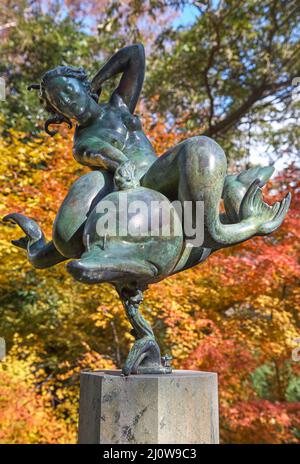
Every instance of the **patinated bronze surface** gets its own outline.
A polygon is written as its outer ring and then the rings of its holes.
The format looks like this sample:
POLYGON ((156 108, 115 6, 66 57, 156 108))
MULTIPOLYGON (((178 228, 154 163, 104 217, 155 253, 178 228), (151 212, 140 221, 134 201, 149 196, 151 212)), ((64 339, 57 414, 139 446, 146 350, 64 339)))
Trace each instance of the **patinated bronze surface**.
MULTIPOLYGON (((188 138, 158 158, 143 129, 140 119, 134 112, 142 87, 145 68, 144 46, 138 44, 123 48, 112 56, 90 82, 82 68, 60 66, 45 73, 40 84, 34 84, 29 87, 38 90, 41 103, 51 115, 44 128, 51 136, 56 134, 49 128, 51 124, 67 123, 71 127, 76 122, 73 151, 76 161, 93 169, 73 184, 59 210, 54 224, 52 241, 47 243, 41 230, 35 221, 17 213, 10 214, 3 219, 19 224, 26 236, 12 242, 17 246, 27 250, 28 259, 37 268, 46 268, 68 259, 67 269, 77 280, 93 284, 108 282, 114 285, 122 301, 136 339, 123 369, 125 375, 136 373, 171 373, 170 357, 162 358, 152 330, 138 310, 148 285, 202 262, 215 251, 247 240, 256 235, 268 235, 280 226, 287 213, 290 202, 289 194, 280 202, 270 206, 263 201, 261 189, 273 173, 273 167, 253 168, 235 175, 227 175, 226 157, 221 147, 210 138, 202 136, 188 138), (188 201, 194 206, 201 202, 203 206, 202 226, 204 235, 202 245, 192 246, 185 232, 183 221, 174 205, 174 201, 184 206, 188 201), (159 216, 159 236, 151 235, 152 227, 146 210, 132 212, 120 206, 120 198, 125 192, 129 203, 140 201, 149 208, 162 202, 171 212, 172 225, 170 233, 164 233, 167 223, 163 216, 159 216), (110 203, 118 225, 124 215, 131 219, 131 231, 124 234, 100 233, 96 226, 103 217, 103 201, 110 203), (108 101, 99 103, 102 85, 117 74, 121 74, 120 82, 108 101), (224 199, 225 213, 220 213, 220 200, 224 199), (140 234, 141 225, 148 235, 140 234), (174 232, 175 226, 180 228, 180 234, 174 232)), ((192 223, 197 226, 196 211, 192 210, 192 223)))

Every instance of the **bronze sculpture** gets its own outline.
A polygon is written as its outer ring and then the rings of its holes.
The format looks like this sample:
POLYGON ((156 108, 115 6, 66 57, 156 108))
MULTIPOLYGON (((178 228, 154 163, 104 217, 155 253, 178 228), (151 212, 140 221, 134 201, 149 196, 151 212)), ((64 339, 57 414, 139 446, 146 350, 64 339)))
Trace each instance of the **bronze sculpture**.
POLYGON ((90 82, 83 68, 60 66, 45 73, 40 84, 33 84, 28 88, 39 90, 40 101, 51 115, 44 128, 51 136, 56 134, 48 128, 52 124, 67 123, 72 129, 72 120, 77 121, 74 138, 73 153, 76 161, 93 169, 73 183, 58 213, 53 228, 53 239, 48 243, 36 222, 18 213, 11 213, 3 219, 18 224, 26 235, 12 243, 27 250, 29 260, 37 268, 49 267, 69 259, 67 269, 77 280, 93 284, 111 282, 118 292, 133 328, 132 332, 136 339, 123 368, 124 375, 135 373, 169 373, 171 369, 168 356, 162 359, 152 329, 139 312, 144 290, 152 283, 202 262, 214 251, 245 241, 256 235, 266 235, 276 230, 281 224, 289 208, 290 193, 282 201, 270 206, 263 201, 261 189, 273 173, 273 168, 253 168, 236 175, 226 175, 227 164, 225 154, 219 145, 208 137, 200 136, 190 138, 158 157, 142 129, 141 121, 134 111, 142 88, 145 69, 144 46, 137 44, 122 49, 113 55, 90 82), (168 224, 158 213, 158 235, 153 235, 147 212, 140 210, 129 213, 128 204, 125 209, 126 218, 131 218, 131 232, 112 234, 97 231, 97 225, 103 216, 103 204, 109 201, 114 210, 115 222, 120 225, 124 209, 120 207, 121 197, 125 192, 130 203, 141 200, 148 208, 163 202, 169 211, 172 225, 167 234, 161 233, 168 224), (196 221, 195 205, 200 201, 203 205, 203 242, 192 247, 190 237, 185 234, 184 222, 172 202, 183 205, 188 202, 192 203, 191 221, 195 231, 196 221), (120 82, 107 103, 98 103, 102 85, 116 74, 121 74, 120 82), (224 200, 225 214, 219 211, 221 198, 224 200), (148 234, 140 234, 141 226, 148 234))

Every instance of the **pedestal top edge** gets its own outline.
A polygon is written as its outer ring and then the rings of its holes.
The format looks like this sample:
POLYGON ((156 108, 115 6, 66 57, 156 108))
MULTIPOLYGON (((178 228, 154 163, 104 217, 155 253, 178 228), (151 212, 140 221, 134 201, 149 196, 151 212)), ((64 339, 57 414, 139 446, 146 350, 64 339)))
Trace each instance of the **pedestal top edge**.
POLYGON ((80 375, 90 375, 102 377, 119 377, 129 378, 142 379, 147 378, 151 379, 157 378, 161 379, 165 378, 192 377, 214 377, 218 374, 214 372, 203 371, 187 370, 174 370, 169 374, 147 374, 131 375, 128 377, 126 377, 123 375, 121 370, 95 370, 93 371, 81 371, 80 375))

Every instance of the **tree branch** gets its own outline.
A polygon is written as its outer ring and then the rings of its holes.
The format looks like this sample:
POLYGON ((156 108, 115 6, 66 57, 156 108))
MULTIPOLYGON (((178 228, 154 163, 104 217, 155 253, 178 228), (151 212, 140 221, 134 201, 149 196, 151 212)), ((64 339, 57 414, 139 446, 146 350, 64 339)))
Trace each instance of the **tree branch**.
POLYGON ((255 103, 259 101, 268 96, 267 91, 271 91, 278 90, 291 84, 294 77, 292 77, 286 81, 276 83, 272 83, 268 84, 263 82, 260 87, 255 87, 254 89, 247 99, 241 104, 239 108, 230 113, 227 117, 205 131, 204 131, 203 135, 212 136, 220 132, 224 132, 236 124, 250 109, 255 103))

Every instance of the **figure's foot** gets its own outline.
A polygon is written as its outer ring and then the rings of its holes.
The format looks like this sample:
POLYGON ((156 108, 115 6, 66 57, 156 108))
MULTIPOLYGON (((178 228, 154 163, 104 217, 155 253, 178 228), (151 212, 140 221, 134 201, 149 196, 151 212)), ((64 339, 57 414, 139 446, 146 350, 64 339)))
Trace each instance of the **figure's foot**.
POLYGON ((164 374, 171 373, 172 369, 170 363, 170 357, 166 357, 161 360, 160 350, 157 343, 153 337, 147 336, 136 341, 130 351, 122 371, 125 376, 133 374, 164 374))
POLYGON ((43 233, 37 223, 33 220, 19 213, 13 213, 8 215, 3 218, 3 222, 10 222, 18 225, 22 230, 25 234, 25 236, 20 238, 16 240, 12 240, 12 244, 18 247, 23 249, 27 249, 29 245, 36 243, 40 240, 45 241, 43 233))
POLYGON ((152 265, 146 261, 133 258, 131 259, 126 257, 118 256, 118 250, 116 250, 114 255, 112 252, 111 254, 96 252, 88 252, 83 255, 81 259, 70 261, 67 265, 67 270, 76 280, 87 283, 91 283, 114 282, 130 280, 150 280, 154 278, 157 273, 157 269, 152 265))
POLYGON ((262 190, 259 188, 260 182, 259 178, 251 184, 242 201, 239 214, 241 220, 252 218, 256 226, 257 231, 256 235, 266 235, 271 233, 278 229, 282 223, 289 209, 291 199, 291 195, 289 192, 281 202, 277 202, 271 206, 263 201, 262 190))

